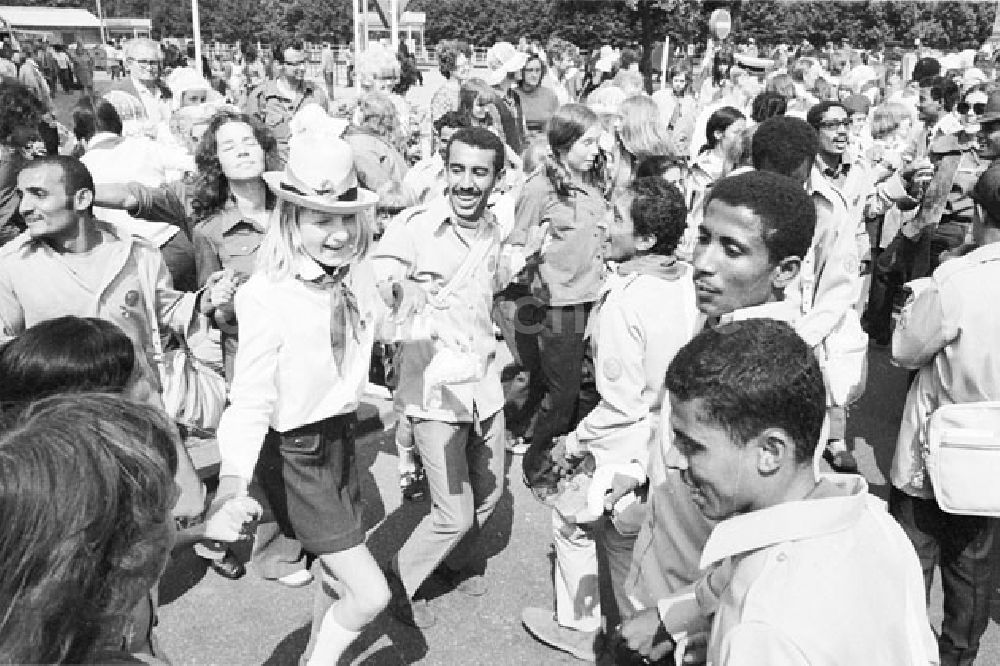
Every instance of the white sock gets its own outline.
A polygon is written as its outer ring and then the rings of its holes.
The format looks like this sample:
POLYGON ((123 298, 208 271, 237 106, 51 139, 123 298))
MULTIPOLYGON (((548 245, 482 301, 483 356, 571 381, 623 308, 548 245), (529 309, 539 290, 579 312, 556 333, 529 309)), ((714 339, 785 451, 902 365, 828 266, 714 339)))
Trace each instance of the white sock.
POLYGON ((306 666, 334 666, 347 647, 356 639, 360 632, 346 629, 336 621, 331 613, 337 604, 329 608, 324 616, 318 632, 312 654, 306 662, 306 666))

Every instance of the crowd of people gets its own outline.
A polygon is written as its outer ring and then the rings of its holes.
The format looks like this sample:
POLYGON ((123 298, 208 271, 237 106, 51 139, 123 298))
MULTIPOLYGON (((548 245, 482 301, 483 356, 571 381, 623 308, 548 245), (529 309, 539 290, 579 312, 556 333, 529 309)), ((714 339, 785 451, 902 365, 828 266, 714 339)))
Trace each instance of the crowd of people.
POLYGON ((189 67, 155 41, 138 37, 123 46, 124 77, 83 91, 68 117, 58 118, 40 54, 0 55, 0 130, 0 400, 5 424, 0 439, 0 663, 165 663, 156 635, 156 585, 179 538, 221 576, 240 579, 247 566, 232 544, 247 540, 254 573, 283 586, 314 586, 313 619, 301 664, 335 664, 365 627, 383 612, 416 629, 438 622, 427 583, 477 597, 490 593, 482 538, 507 483, 524 483, 551 512, 554 609, 525 608, 520 620, 537 641, 591 663, 972 665, 989 618, 994 521, 1000 507, 991 483, 1000 391, 1000 315, 988 299, 1000 256, 1000 91, 992 54, 868 53, 844 47, 834 59, 807 46, 709 45, 702 58, 676 57, 650 94, 636 49, 604 47, 587 56, 565 39, 493 43, 478 69, 469 43, 451 39, 435 49, 443 85, 421 98, 423 79, 410 53, 374 43, 354 61, 355 91, 307 77, 302 44, 276 44, 265 68, 248 52, 222 87, 205 67, 189 67), (373 391, 392 396, 400 494, 429 508, 388 561, 378 562, 366 545, 355 445, 358 406, 373 391), (870 350, 887 347, 894 364, 913 371, 892 462, 888 505, 870 494, 846 435, 850 408, 865 391, 870 350), (222 462, 207 493, 185 443, 215 438, 222 462), (931 631, 928 590, 938 567, 944 588, 943 624, 931 631), (522 479, 508 480, 508 456, 521 456, 522 479))

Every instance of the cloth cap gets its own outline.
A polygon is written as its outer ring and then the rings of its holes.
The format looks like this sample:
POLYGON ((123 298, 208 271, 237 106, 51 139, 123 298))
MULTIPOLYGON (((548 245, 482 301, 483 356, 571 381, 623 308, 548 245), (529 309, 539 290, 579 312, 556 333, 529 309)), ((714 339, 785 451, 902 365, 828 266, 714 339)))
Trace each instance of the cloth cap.
POLYGON ((868 97, 858 94, 860 95, 852 95, 846 98, 843 102, 844 107, 852 114, 857 113, 867 114, 870 107, 870 101, 868 97))
POLYGON ((977 117, 976 122, 980 124, 1000 120, 1000 91, 995 91, 989 94, 983 114, 977 117))

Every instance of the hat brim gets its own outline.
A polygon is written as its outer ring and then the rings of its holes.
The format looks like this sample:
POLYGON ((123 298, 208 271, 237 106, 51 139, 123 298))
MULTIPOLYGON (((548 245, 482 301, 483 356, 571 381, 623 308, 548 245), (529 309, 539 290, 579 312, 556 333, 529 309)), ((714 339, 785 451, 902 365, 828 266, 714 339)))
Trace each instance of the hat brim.
POLYGON ((298 206, 320 211, 341 214, 348 214, 360 212, 373 208, 379 200, 377 193, 358 187, 357 192, 357 198, 352 201, 342 201, 317 195, 302 195, 282 187, 284 172, 273 171, 264 173, 263 178, 271 191, 278 199, 291 203, 298 206))
POLYGON ((490 70, 485 76, 486 83, 491 86, 498 86, 507 78, 508 72, 503 68, 496 70, 490 70))
POLYGON ((492 86, 499 85, 509 74, 521 72, 527 64, 527 55, 522 52, 516 52, 510 59, 505 62, 496 70, 491 70, 487 79, 487 83, 492 86))

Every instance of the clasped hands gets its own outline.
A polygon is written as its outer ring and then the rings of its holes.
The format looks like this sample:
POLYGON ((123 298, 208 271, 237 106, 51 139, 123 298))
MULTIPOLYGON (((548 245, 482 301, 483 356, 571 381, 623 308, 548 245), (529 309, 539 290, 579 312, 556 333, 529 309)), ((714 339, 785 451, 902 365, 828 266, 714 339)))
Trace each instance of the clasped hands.
MULTIPOLYGON (((618 502, 626 495, 642 486, 646 479, 634 463, 597 465, 592 475, 587 501, 589 511, 595 515, 610 514, 618 502)), ((555 466, 564 471, 568 471, 576 468, 588 453, 587 449, 579 440, 575 432, 571 432, 557 440, 555 451, 563 450, 562 456, 552 456, 563 460, 557 460, 555 466)))
POLYGON ((247 484, 240 479, 225 476, 220 478, 220 483, 215 497, 206 513, 203 538, 216 541, 229 543, 251 538, 252 530, 248 529, 248 525, 259 519, 263 512, 260 504, 247 494, 247 484))
POLYGON ((233 269, 224 269, 210 274, 201 293, 200 310, 204 315, 210 315, 214 312, 224 310, 231 313, 233 308, 233 300, 237 289, 244 281, 233 269))

